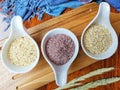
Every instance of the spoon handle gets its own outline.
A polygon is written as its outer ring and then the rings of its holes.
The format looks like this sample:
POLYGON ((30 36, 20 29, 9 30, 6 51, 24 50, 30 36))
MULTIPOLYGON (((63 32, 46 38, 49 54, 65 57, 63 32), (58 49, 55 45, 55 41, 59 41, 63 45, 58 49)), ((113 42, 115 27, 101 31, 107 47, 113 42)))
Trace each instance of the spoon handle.
POLYGON ((55 76, 56 80, 56 84, 59 86, 62 86, 66 84, 67 80, 67 71, 65 70, 61 72, 60 71, 56 71, 55 76))
POLYGON ((96 21, 94 22, 97 22, 106 23, 110 21, 109 17, 110 19, 110 5, 108 3, 104 2, 103 2, 101 3, 100 4, 99 9, 97 14, 96 17, 96 21))
POLYGON ((23 25, 23 22, 21 17, 19 16, 14 16, 12 19, 10 28, 12 32, 12 34, 15 34, 13 35, 17 34, 16 35, 19 34, 23 35, 26 34, 25 29, 23 25))
POLYGON ((102 2, 101 4, 100 2, 100 6, 99 10, 100 8, 100 12, 103 16, 104 14, 104 17, 108 18, 110 15, 110 5, 108 3, 104 2, 102 2))

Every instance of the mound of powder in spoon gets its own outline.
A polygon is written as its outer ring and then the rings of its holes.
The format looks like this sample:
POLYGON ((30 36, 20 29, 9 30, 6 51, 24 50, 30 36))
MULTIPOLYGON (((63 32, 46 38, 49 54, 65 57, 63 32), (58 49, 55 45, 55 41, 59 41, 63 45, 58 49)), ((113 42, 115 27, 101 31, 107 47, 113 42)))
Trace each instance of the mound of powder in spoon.
POLYGON ((67 63, 68 60, 72 57, 75 50, 75 46, 73 40, 68 36, 64 34, 58 34, 51 36, 47 41, 45 46, 47 57, 48 55, 49 60, 58 65, 62 65, 66 63, 67 63))

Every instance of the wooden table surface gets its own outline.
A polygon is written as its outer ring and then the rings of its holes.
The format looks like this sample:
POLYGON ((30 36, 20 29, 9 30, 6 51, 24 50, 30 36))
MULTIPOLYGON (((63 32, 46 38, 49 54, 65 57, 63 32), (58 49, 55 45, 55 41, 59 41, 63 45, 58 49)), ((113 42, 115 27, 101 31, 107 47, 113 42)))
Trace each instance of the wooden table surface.
MULTIPOLYGON (((96 77, 90 78, 91 82, 93 79, 93 81, 99 78, 99 79, 111 77, 116 76, 118 76, 116 77, 120 76, 120 68, 119 70, 120 64, 120 44, 119 42, 119 46, 117 52, 110 58, 105 60, 99 61, 95 63, 84 68, 72 73, 68 76, 68 81, 70 81, 75 78, 83 75, 86 73, 87 73, 93 70, 105 67, 115 67, 115 70, 112 71, 104 74, 102 75, 100 75, 96 77)), ((55 18, 46 14, 45 13, 42 20, 37 20, 37 15, 35 18, 31 19, 31 21, 30 22, 26 21, 25 20, 24 24, 26 28, 30 28, 34 26, 42 23, 50 19, 55 18)), ((92 90, 120 90, 120 82, 115 82, 117 83, 113 83, 108 85, 98 87, 94 89, 89 89, 92 90)), ((38 90, 53 90, 54 88, 58 88, 57 87, 54 81, 44 86, 37 89, 38 90)), ((111 7, 111 12, 116 13, 118 13, 115 9, 111 7)), ((65 12, 68 12, 72 9, 66 9, 65 12)), ((118 35, 119 41, 120 42, 120 35, 118 35)), ((2 82, 1 80, 0 82, 2 82)), ((19 78, 19 75, 18 76, 19 78)), ((9 81, 8 82, 9 84, 9 81)))

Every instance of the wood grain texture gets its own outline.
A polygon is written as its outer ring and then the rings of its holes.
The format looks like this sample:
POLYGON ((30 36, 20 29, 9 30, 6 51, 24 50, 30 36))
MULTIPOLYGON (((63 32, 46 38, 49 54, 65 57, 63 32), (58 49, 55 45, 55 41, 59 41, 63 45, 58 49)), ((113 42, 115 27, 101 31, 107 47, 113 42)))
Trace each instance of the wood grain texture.
MULTIPOLYGON (((69 10, 71 9, 68 9, 69 12, 66 13, 58 17, 54 18, 45 14, 43 20, 39 21, 36 19, 37 17, 31 20, 31 21, 29 24, 27 21, 23 24, 29 29, 27 30, 30 35, 35 39, 39 46, 42 39, 42 38, 46 32, 52 29, 57 27, 61 27, 69 29, 77 36, 80 41, 80 38, 82 31, 85 27, 93 18, 96 14, 98 9, 98 5, 96 3, 92 3, 75 9, 70 11, 69 10), (34 26, 34 25, 36 25, 38 26, 34 26), (29 28, 29 27, 31 27, 33 28, 29 28), (37 25, 38 23, 39 25, 37 25), (32 27, 33 25, 34 27, 32 27), (42 24, 39 24, 40 23, 42 24)), ((56 84, 52 81, 54 81, 54 76, 52 71, 50 67, 44 59, 42 55, 42 53, 40 59, 40 60, 37 66, 30 72, 23 74, 16 74, 8 72, 3 66, 1 62, 0 63, 0 73, 3 73, 1 74, 0 75, 0 81, 3 81, 1 82, 0 83, 0 90, 15 90, 16 88, 19 90, 31 90, 39 88, 40 90, 51 90, 54 88, 56 88, 56 84), (45 85, 49 83, 51 84, 47 85, 45 85), (43 88, 40 88, 38 87, 42 87, 43 88), (45 86, 43 87, 41 86, 45 86)), ((107 60, 103 61, 99 61, 102 62, 94 65, 90 65, 92 64, 96 62, 98 62, 86 56, 80 48, 80 52, 79 52, 78 56, 72 65, 69 70, 69 74, 68 81, 72 80, 74 78, 82 75, 95 69, 102 67, 107 67, 115 65, 115 67, 119 67, 116 65, 120 63, 120 54, 118 50, 117 53, 107 60), (86 68, 84 68, 86 66, 90 66, 86 68), (116 59, 117 61, 117 62, 115 61, 116 59), (83 67, 84 69, 82 69, 83 67)), ((116 31, 119 36, 120 33, 120 14, 111 13, 111 22, 116 31)), ((115 75, 120 75, 116 73, 120 71, 117 68, 115 72, 115 75)), ((1 41, 0 42, 1 46, 5 40, 1 41)), ((101 76, 99 77, 103 77, 103 78, 105 77, 101 76)), ((98 78, 97 76, 96 78, 98 78)), ((109 74, 108 75, 109 77, 109 74)))

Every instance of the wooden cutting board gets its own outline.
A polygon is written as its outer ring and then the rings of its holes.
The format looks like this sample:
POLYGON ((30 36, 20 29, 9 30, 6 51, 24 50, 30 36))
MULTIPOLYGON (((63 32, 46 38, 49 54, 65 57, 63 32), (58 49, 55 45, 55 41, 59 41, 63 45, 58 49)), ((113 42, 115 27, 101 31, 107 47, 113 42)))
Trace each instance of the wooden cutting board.
MULTIPOLYGON (((30 35, 35 39, 39 46, 41 46, 40 45, 42 38, 46 32, 54 28, 60 27, 62 28, 66 28, 70 30, 77 36, 79 41, 80 41, 80 38, 82 31, 89 22, 93 19, 96 14, 98 9, 98 5, 96 3, 92 3, 80 7, 70 11, 60 16, 49 20, 43 23, 31 28, 27 30, 30 35)), ((48 64, 44 59, 41 53, 40 54, 40 59, 38 65, 31 71, 27 73, 23 74, 16 74, 8 72, 3 66, 1 62, 0 63, 0 90, 15 90, 16 88, 19 90, 32 90, 45 85, 53 81, 54 81, 54 76, 52 70, 48 64)), ((72 73, 81 69, 96 62, 98 62, 97 61, 90 58, 85 55, 80 47, 79 53, 77 57, 71 66, 68 73, 72 73)), ((117 33, 118 34, 120 34, 120 14, 115 14, 111 13, 111 22, 117 33)), ((5 40, 5 39, 0 41, 0 46, 2 46, 2 45, 5 40)))

